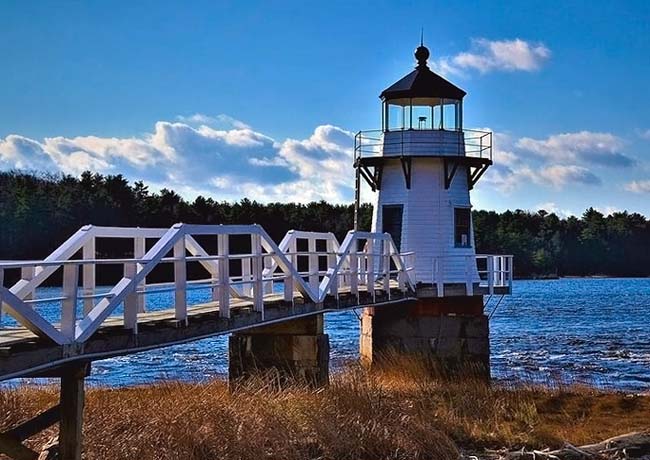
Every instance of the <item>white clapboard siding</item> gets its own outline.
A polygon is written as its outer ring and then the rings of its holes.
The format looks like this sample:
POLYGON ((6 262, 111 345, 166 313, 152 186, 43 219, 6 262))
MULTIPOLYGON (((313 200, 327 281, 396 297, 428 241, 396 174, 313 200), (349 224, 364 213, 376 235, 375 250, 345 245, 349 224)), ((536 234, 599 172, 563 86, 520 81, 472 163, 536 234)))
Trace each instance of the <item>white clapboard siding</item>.
POLYGON ((381 188, 377 194, 377 200, 373 217, 373 231, 382 232, 382 206, 387 205, 403 205, 401 244, 401 252, 415 251, 416 255, 415 275, 417 281, 425 283, 434 283, 434 258, 442 261, 444 283, 463 283, 480 281, 475 264, 471 264, 468 271, 467 256, 474 257, 473 234, 469 235, 473 246, 465 248, 454 247, 454 207, 471 207, 465 167, 459 166, 448 190, 444 188, 444 168, 442 159, 434 158, 418 158, 416 154, 412 160, 412 174, 410 190, 406 188, 405 180, 400 163, 391 162, 384 165, 381 188))

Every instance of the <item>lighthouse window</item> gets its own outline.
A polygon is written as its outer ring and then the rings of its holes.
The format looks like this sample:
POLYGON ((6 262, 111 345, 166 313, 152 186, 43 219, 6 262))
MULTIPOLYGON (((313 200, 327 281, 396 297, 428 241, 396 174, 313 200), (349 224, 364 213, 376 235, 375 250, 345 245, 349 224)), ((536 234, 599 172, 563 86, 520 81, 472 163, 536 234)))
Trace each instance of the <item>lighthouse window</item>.
POLYGON ((402 225, 403 209, 403 205, 384 205, 382 208, 382 231, 390 234, 398 251, 400 250, 401 244, 402 225))
POLYGON ((455 234, 455 247, 470 247, 471 245, 470 235, 471 227, 471 210, 468 208, 454 208, 455 234))

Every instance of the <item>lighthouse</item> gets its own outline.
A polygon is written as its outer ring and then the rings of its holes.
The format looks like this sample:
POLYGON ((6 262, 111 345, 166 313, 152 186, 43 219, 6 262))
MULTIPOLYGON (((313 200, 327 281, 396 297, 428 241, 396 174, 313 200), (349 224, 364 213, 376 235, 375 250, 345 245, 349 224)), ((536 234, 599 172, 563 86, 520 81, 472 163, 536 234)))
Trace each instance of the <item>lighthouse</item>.
POLYGON ((500 256, 476 256, 471 211, 470 191, 492 163, 492 134, 488 132, 465 129, 463 125, 463 103, 467 93, 428 68, 429 50, 421 43, 415 51, 416 68, 381 93, 381 130, 360 131, 355 138, 356 206, 358 211, 362 179, 374 193, 373 202, 372 232, 390 233, 400 253, 413 255, 413 276, 416 282, 415 300, 408 306, 366 308, 362 317, 361 354, 366 361, 373 363, 388 351, 423 355, 444 367, 472 366, 489 374, 489 323, 484 311, 484 295, 502 295, 510 292, 510 285, 504 277, 511 278, 511 258, 500 256))

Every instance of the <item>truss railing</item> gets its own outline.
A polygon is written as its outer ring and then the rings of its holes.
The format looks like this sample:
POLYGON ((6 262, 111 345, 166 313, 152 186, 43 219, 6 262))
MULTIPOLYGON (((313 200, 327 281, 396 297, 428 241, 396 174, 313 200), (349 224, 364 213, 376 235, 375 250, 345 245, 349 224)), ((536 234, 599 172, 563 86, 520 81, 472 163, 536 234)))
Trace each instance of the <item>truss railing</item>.
POLYGON ((391 294, 391 280, 402 292, 413 292, 415 285, 412 275, 414 268, 414 254, 400 254, 389 234, 350 231, 340 245, 332 233, 289 232, 278 246, 259 225, 199 225, 177 224, 167 229, 99 227, 89 226, 83 227, 45 259, 36 261, 0 261, 0 321, 3 309, 19 325, 42 337, 61 345, 86 342, 121 307, 124 327, 137 334, 139 321, 146 309, 146 295, 159 292, 173 292, 174 319, 182 323, 188 321, 187 291, 194 289, 209 289, 212 302, 219 304, 219 318, 230 318, 232 299, 248 301, 264 320, 265 296, 276 294, 276 285, 283 285, 282 298, 291 303, 298 292, 306 302, 322 304, 328 295, 337 299, 344 291, 357 296, 364 290, 374 297, 377 289, 391 294), (116 259, 98 258, 97 239, 120 238, 133 240, 133 257, 116 259), (97 289, 97 269, 107 265, 122 266, 123 276, 114 285, 97 289), (47 298, 35 298, 36 289, 55 282, 53 275, 62 271, 60 295, 47 298), (147 278, 155 268, 166 265, 173 266, 173 282, 148 283, 147 278), (233 235, 250 239, 250 253, 234 253, 230 251, 230 239, 233 235), (61 305, 56 321, 43 315, 34 307, 41 303, 54 303, 61 305), (10 270, 20 270, 20 280, 9 288, 3 286, 3 275, 10 270), (198 279, 188 279, 188 264, 200 264, 207 277, 198 279), (212 239, 214 249, 211 254, 198 240, 212 239), (306 240, 306 250, 298 250, 300 240, 306 240))

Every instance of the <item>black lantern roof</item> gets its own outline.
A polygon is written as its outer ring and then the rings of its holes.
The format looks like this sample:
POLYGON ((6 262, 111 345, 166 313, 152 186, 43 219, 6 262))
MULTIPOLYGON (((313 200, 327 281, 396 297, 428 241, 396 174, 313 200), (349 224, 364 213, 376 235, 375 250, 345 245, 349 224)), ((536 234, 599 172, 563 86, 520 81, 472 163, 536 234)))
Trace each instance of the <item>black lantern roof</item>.
POLYGON ((415 56, 418 63, 414 71, 410 73, 383 91, 380 96, 383 100, 387 100, 407 98, 439 98, 461 100, 466 94, 466 92, 430 70, 427 64, 427 60, 430 54, 428 49, 421 44, 415 51, 415 56))

